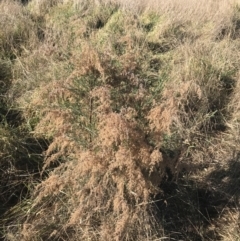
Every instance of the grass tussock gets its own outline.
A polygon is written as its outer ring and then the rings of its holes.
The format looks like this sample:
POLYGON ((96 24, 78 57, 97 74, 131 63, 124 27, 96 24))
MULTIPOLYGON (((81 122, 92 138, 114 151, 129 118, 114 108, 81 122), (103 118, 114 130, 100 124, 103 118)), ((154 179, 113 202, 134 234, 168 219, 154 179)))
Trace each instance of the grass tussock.
POLYGON ((185 0, 168 2, 140 1, 131 4, 127 1, 41 1, 33 0, 24 5, 17 1, 1 1, 0 6, 5 9, 0 15, 0 24, 9 23, 0 33, 0 82, 3 86, 0 91, 0 174, 5 183, 0 190, 0 200, 5 204, 0 217, 2 239, 7 241, 24 240, 149 240, 239 240, 239 138, 239 38, 240 6, 238 1, 190 1, 185 0))

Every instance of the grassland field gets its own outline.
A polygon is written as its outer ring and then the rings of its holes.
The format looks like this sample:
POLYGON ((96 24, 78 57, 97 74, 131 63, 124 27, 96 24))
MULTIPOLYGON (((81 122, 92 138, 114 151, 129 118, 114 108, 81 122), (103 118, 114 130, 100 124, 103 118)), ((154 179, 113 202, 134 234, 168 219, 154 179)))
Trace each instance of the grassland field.
POLYGON ((124 0, 0 0, 0 241, 162 241, 240 241, 240 234, 240 0, 140 0, 136 1, 124 0))

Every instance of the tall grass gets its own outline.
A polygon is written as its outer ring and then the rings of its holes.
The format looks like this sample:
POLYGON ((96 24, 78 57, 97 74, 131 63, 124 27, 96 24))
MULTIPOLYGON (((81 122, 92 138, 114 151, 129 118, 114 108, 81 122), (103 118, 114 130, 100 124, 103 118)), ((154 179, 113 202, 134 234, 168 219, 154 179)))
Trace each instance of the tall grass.
MULTIPOLYGON (((0 14, 0 19, 9 22, 9 26, 0 32, 0 75, 5 87, 1 92, 3 116, 0 127, 0 157, 1 163, 13 163, 15 177, 18 169, 26 162, 23 179, 19 173, 18 185, 27 185, 23 198, 18 198, 12 206, 1 218, 3 240, 162 240, 237 240, 239 236, 239 192, 236 188, 239 184, 239 134, 239 68, 240 6, 238 1, 174 1, 85 1, 74 0, 58 1, 45 1, 32 0, 26 5, 13 1, 1 1, 0 6, 6 10, 0 14)), ((21 188, 12 189, 15 179, 10 176, 7 194, 16 189, 17 197, 21 188)), ((3 167, 0 174, 6 179, 8 168, 3 167)), ((0 198, 7 192, 1 189, 0 198)))

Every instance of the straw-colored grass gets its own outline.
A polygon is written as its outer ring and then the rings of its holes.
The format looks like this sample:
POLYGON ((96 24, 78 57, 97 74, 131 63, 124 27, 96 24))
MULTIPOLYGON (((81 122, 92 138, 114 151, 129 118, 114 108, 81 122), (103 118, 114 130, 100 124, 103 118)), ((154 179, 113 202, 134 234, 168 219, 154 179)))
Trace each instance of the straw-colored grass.
POLYGON ((0 200, 5 201, 4 208, 0 213, 1 235, 5 241, 80 240, 152 241, 157 240, 236 240, 240 239, 239 224, 239 147, 239 90, 240 5, 238 0, 202 1, 190 0, 152 1, 143 0, 132 2, 124 0, 89 1, 73 0, 33 0, 24 5, 17 1, 1 1, 0 27, 0 83, 4 84, 0 92, 0 176, 7 184, 7 189, 0 188, 0 200), (11 192, 17 197, 12 199, 11 192))

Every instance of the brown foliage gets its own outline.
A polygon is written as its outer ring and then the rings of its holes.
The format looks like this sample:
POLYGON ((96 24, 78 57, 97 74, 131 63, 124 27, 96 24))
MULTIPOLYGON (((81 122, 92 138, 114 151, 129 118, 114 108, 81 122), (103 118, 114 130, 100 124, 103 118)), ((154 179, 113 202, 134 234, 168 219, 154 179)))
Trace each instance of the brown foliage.
MULTIPOLYGON (((160 219, 169 218, 162 212, 168 208, 166 198, 178 212, 183 207, 188 210, 194 209, 202 219, 208 218, 199 207, 191 206, 200 189, 191 193, 187 190, 199 185, 209 191, 208 183, 212 181, 210 172, 220 167, 225 168, 233 147, 238 144, 239 121, 239 82, 237 76, 239 57, 236 52, 239 41, 234 37, 231 19, 227 14, 237 15, 237 11, 229 5, 224 12, 221 6, 212 0, 207 9, 203 3, 199 3, 196 8, 182 0, 171 4, 165 3, 153 15, 154 2, 151 7, 143 0, 131 15, 124 0, 110 5, 100 2, 89 1, 89 6, 83 5, 81 1, 41 1, 33 1, 29 6, 32 12, 44 11, 39 13, 46 22, 44 39, 29 56, 27 50, 20 56, 15 66, 13 85, 10 93, 15 104, 23 109, 23 115, 35 136, 48 138, 51 142, 44 154, 43 173, 48 173, 46 179, 37 185, 32 193, 31 204, 21 220, 22 224, 15 233, 20 240, 151 240, 163 239, 165 230, 173 220, 167 221, 160 219), (215 13, 218 8, 224 13, 224 24, 221 23, 219 13, 215 13), (219 33, 226 27, 226 31, 219 39, 219 33), (164 189, 165 184, 170 184, 169 190, 164 189), (196 25, 192 23, 192 18, 196 20, 196 25), (171 187, 174 183, 178 188, 171 187)), ((194 229, 193 234, 186 236, 189 240, 206 235, 200 233, 202 223, 193 224, 187 215, 183 220, 187 220, 188 229, 194 229)), ((174 227, 180 232, 178 238, 182 239, 185 228, 174 227)), ((231 219, 235 228, 237 217, 231 219)), ((229 213, 237 211, 231 206, 229 213)), ((228 197, 227 189, 223 197, 228 197)), ((169 240, 174 230, 169 233, 169 240)))

